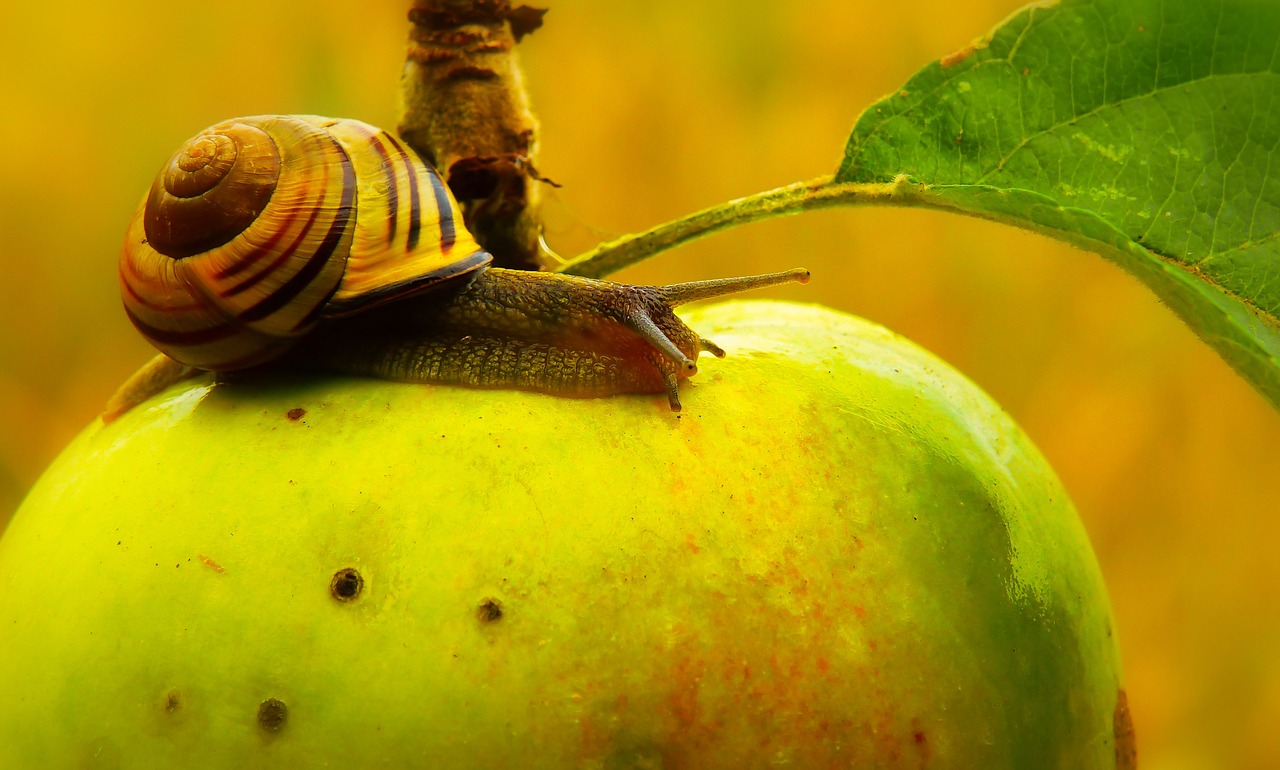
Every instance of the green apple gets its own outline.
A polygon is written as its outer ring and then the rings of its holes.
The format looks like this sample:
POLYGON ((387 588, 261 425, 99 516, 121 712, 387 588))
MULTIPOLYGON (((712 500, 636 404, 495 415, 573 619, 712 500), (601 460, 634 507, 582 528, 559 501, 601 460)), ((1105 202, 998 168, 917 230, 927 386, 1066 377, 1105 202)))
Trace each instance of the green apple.
POLYGON ((0 550, 0 768, 698 768, 1112 768, 1132 765, 1132 739, 1106 593, 1086 535, 1055 475, 1025 436, 985 394, 937 359, 881 327, 825 309, 785 303, 734 302, 688 311, 686 321, 730 352, 683 385, 684 413, 670 413, 665 395, 587 399, 301 375, 182 383, 109 425, 91 425, 48 470, 13 519, 0 550))

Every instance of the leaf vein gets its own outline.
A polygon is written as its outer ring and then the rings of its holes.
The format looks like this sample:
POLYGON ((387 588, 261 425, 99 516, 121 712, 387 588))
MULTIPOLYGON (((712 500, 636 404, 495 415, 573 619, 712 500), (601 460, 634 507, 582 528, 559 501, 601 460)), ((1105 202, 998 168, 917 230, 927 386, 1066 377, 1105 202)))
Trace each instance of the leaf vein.
POLYGON ((1156 88, 1148 92, 1139 93, 1112 103, 1101 104, 1083 113, 1042 128, 1024 137, 1015 148, 998 160, 987 173, 977 180, 977 183, 986 183, 990 176, 1003 169, 1005 163, 1032 141, 1066 126, 1072 125, 1087 118, 1092 117, 1108 109, 1117 108, 1140 99, 1144 99, 1185 87, 1220 78, 1236 78, 1280 75, 1280 73, 1272 72, 1251 71, 1224 75, 1206 75, 1190 79, 1174 85, 1156 88))
MULTIPOLYGON (((1255 238, 1254 231, 1257 224, 1258 214, 1258 208, 1265 196, 1267 187, 1266 183, 1270 176, 1270 170, 1272 159, 1280 146, 1280 135, 1278 135, 1276 141, 1272 143, 1270 151, 1266 153, 1266 163, 1250 215, 1248 236, 1249 242, 1255 238)), ((1280 231, 1274 230, 1264 236, 1264 240, 1275 238, 1280 231)))

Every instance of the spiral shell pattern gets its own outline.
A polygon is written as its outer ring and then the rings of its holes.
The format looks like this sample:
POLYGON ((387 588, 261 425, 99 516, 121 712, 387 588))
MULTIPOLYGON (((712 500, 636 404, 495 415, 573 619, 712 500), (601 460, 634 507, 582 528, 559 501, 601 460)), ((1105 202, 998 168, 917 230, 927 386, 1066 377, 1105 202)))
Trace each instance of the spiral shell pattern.
POLYGON ((212 371, 251 367, 277 357, 322 319, 339 317, 421 291, 440 282, 479 269, 491 260, 462 225, 461 212, 439 175, 393 135, 357 121, 304 116, 256 116, 223 122, 192 138, 169 160, 134 216, 119 262, 124 309, 139 331, 165 354, 187 365, 212 371))

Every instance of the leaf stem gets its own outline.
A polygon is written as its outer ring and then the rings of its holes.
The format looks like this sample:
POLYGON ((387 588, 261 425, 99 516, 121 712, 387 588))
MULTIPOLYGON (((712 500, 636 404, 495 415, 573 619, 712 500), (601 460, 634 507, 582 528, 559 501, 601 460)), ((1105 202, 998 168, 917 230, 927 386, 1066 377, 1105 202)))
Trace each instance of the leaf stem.
POLYGON ((601 278, 664 251, 729 227, 807 211, 843 205, 927 205, 922 196, 923 186, 911 184, 903 176, 890 183, 837 183, 831 174, 726 202, 634 234, 629 234, 602 244, 556 267, 553 271, 595 278, 601 278))

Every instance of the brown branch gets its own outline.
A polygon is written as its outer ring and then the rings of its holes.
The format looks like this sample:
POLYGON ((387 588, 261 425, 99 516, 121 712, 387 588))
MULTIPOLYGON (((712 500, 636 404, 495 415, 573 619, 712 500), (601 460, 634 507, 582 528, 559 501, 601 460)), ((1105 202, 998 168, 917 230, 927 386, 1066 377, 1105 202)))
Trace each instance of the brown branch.
POLYGON ((541 25, 543 11, 522 5, 513 9, 508 0, 413 0, 409 13, 411 28, 402 85, 402 114, 398 128, 400 135, 441 171, 462 206, 467 226, 501 266, 539 269, 538 243, 541 227, 539 204, 541 179, 534 166, 538 125, 530 109, 514 49, 517 41, 541 25))

